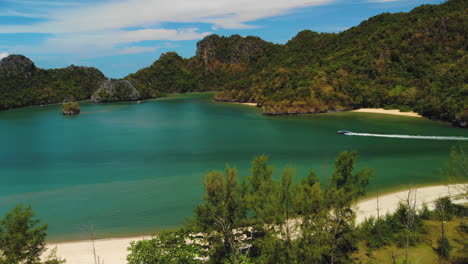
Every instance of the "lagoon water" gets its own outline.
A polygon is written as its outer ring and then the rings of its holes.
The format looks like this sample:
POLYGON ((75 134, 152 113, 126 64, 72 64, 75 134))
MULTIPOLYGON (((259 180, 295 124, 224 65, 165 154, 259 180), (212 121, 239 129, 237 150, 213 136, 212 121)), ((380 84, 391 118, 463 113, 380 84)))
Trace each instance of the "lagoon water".
POLYGON ((270 161, 276 168, 276 177, 284 166, 296 167, 297 177, 303 177, 313 168, 324 183, 331 173, 334 159, 341 150, 358 150, 360 157, 358 167, 374 167, 376 174, 369 188, 370 192, 380 192, 412 185, 435 184, 446 180, 438 171, 448 160, 450 147, 463 142, 458 140, 440 140, 405 137, 346 136, 335 133, 341 129, 367 134, 468 137, 468 131, 452 127, 448 124, 420 118, 348 112, 301 116, 271 117, 261 115, 258 109, 247 106, 213 102, 210 94, 175 95, 164 99, 148 101, 140 103, 82 104, 82 114, 73 117, 61 116, 59 105, 24 108, 0 112, 0 215, 4 214, 20 203, 31 205, 39 217, 49 224, 49 240, 87 239, 86 226, 93 226, 98 237, 106 237, 144 234, 176 227, 183 223, 185 217, 191 216, 195 205, 201 201, 203 174, 214 169, 223 169, 226 163, 238 168, 241 177, 248 176, 251 159, 258 154, 270 154, 270 161))

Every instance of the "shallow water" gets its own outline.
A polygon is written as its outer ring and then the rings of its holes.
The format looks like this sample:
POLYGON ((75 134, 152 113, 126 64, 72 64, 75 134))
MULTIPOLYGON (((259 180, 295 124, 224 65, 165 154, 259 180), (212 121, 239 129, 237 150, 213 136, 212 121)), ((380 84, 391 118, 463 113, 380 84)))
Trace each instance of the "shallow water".
POLYGON ((376 114, 347 112, 302 116, 270 117, 261 115, 258 109, 249 106, 212 102, 210 93, 173 96, 159 100, 145 101, 141 103, 82 104, 82 114, 72 117, 60 115, 60 105, 24 108, 0 112, 0 214, 2 215, 19 203, 30 204, 40 217, 49 224, 49 240, 86 239, 85 225, 93 225, 98 237, 133 235, 176 227, 192 214, 193 207, 201 200, 203 176, 211 169, 223 169, 226 162, 238 168, 242 177, 248 175, 251 159, 258 154, 268 154, 276 168, 276 176, 286 164, 295 167, 299 178, 305 176, 312 168, 324 182, 331 173, 333 160, 341 150, 357 150, 361 156, 357 167, 375 167, 376 174, 368 191, 384 191, 412 184, 434 184, 446 180, 437 172, 448 160, 450 148, 460 141, 383 137, 347 136, 336 134, 337 130, 346 129, 357 133, 449 137, 468 137, 468 131, 452 127, 448 124, 419 118, 376 114))

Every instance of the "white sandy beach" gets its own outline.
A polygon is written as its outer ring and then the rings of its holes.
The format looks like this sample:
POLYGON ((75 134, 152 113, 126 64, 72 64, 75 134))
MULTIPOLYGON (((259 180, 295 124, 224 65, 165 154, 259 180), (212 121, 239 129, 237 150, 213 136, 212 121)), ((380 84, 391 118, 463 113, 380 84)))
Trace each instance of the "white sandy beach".
POLYGON ((387 114, 404 116, 417 117, 423 117, 417 113, 413 112, 401 112, 397 109, 388 110, 381 108, 362 108, 360 109, 359 109, 351 111, 352 112, 357 112, 372 113, 387 114))
POLYGON ((253 106, 255 107, 259 104, 255 103, 246 103, 234 102, 230 102, 228 103, 238 104, 250 106, 253 106))
MULTIPOLYGON (((95 241, 95 247, 97 255, 107 264, 126 264, 127 249, 131 241, 141 240, 151 238, 147 236, 140 237, 118 238, 98 240, 95 241)), ((67 260, 67 264, 94 264, 92 241, 77 241, 75 242, 53 243, 46 245, 50 249, 57 247, 57 255, 67 260)), ((457 184, 455 185, 444 185, 416 188, 410 193, 413 200, 415 196, 419 207, 425 202, 430 208, 433 206, 432 202, 440 197, 451 195, 453 197, 464 192, 464 184, 457 184)), ((408 195, 408 190, 379 196, 379 211, 381 216, 395 211, 399 203, 407 199, 408 195)), ((377 216, 377 199, 374 197, 358 202, 356 206, 357 214, 357 222, 360 223, 366 218, 373 216, 377 216)), ((456 199, 454 203, 467 203, 468 199, 456 199)))

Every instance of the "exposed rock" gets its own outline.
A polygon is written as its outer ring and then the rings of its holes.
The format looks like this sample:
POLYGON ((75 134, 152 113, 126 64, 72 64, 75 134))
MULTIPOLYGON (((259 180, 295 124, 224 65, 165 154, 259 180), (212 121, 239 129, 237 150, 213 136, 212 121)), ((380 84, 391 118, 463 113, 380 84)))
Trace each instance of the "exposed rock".
POLYGON ((132 101, 142 99, 139 92, 133 84, 128 80, 105 80, 102 84, 98 90, 91 96, 91 101, 96 103, 103 102, 128 101, 132 101))
POLYGON ((210 35, 197 43, 197 47, 196 56, 201 59, 204 64, 209 66, 212 63, 217 61, 223 63, 234 65, 239 64, 243 62, 247 63, 254 57, 263 53, 267 42, 257 37, 250 36, 246 37, 243 37, 239 35, 233 35, 229 37, 223 37, 216 35, 210 35))
POLYGON ((29 78, 37 71, 35 64, 28 58, 22 55, 11 55, 4 58, 0 62, 0 74, 6 76, 13 76, 23 78, 29 78))

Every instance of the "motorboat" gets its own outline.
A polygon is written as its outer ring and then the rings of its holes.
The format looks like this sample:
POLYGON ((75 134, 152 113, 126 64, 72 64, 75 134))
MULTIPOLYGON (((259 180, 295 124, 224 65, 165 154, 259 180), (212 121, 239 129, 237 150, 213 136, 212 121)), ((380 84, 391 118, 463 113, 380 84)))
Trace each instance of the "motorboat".
POLYGON ((352 131, 346 130, 338 130, 340 131, 336 131, 340 134, 347 134, 352 133, 352 131))

